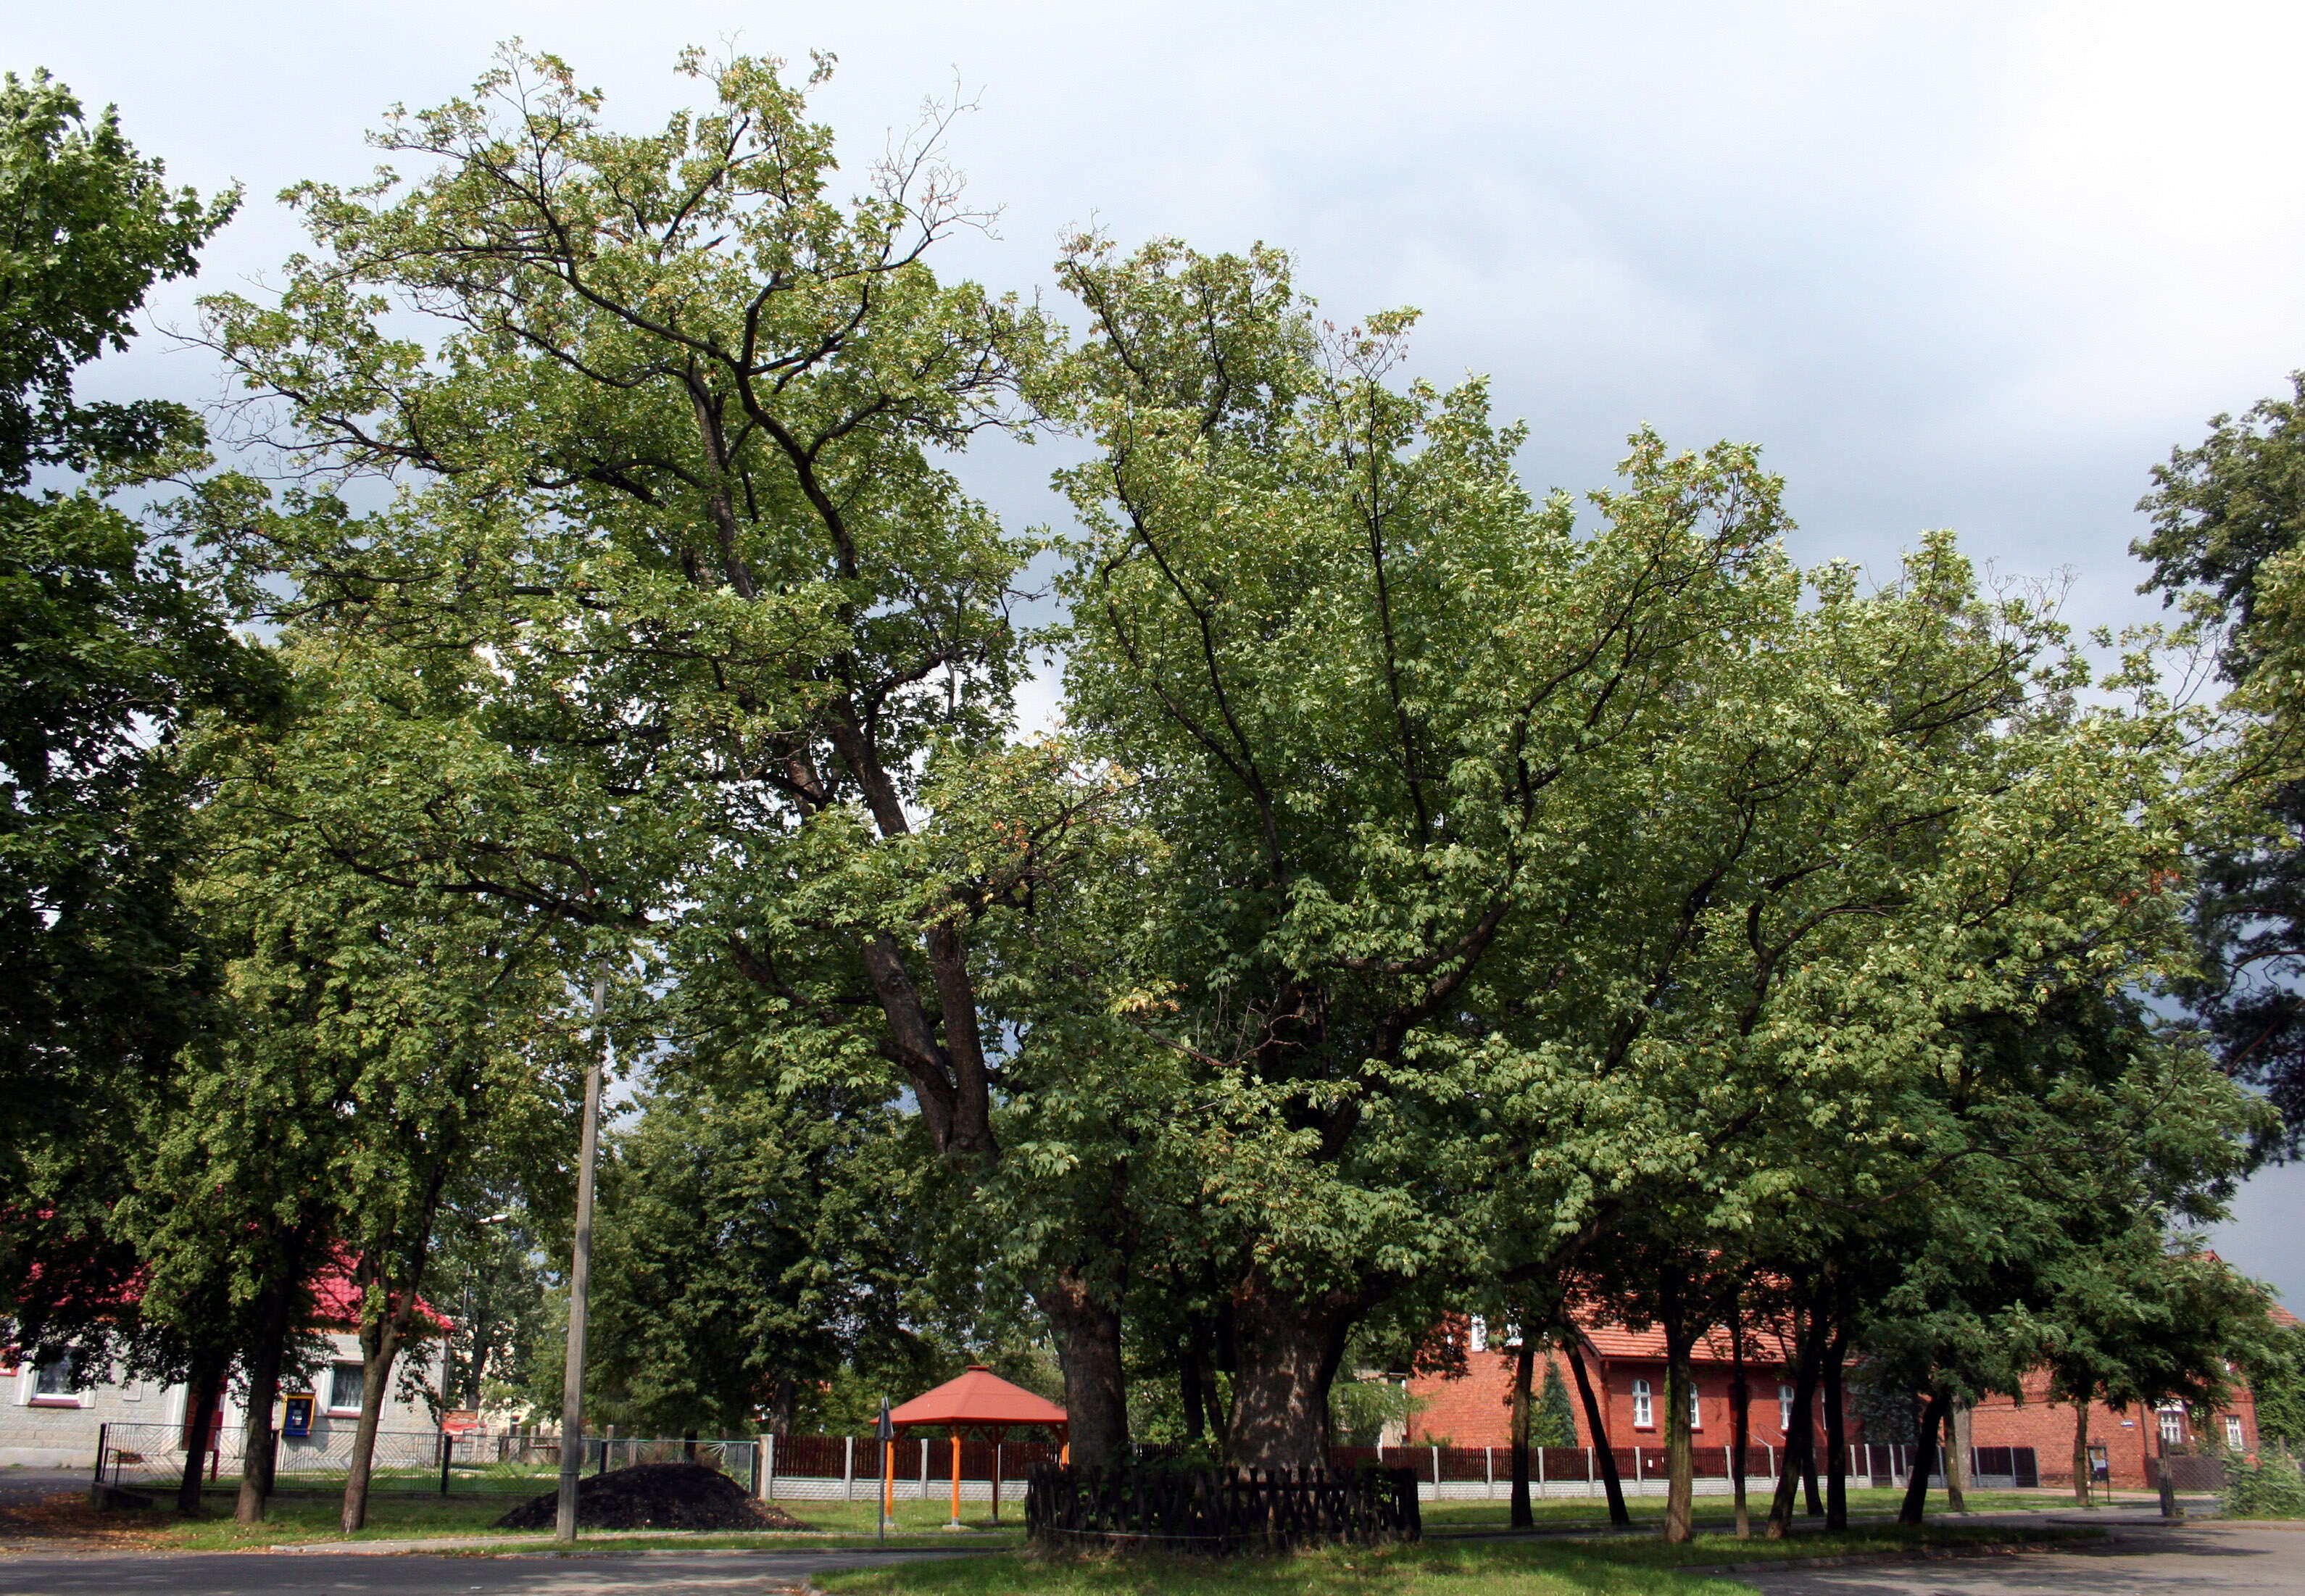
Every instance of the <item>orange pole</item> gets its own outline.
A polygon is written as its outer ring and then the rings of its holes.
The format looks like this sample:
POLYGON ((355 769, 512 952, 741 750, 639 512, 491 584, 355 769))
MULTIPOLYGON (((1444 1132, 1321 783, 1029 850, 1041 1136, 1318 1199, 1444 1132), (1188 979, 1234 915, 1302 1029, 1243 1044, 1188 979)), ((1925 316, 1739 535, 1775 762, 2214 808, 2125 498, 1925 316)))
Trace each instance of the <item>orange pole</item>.
POLYGON ((884 1455, 882 1462, 882 1518, 884 1525, 892 1519, 893 1489, 893 1440, 884 1442, 884 1455))
POLYGON ((951 1438, 951 1517, 949 1528, 960 1528, 960 1479, 962 1442, 960 1430, 956 1426, 951 1438))

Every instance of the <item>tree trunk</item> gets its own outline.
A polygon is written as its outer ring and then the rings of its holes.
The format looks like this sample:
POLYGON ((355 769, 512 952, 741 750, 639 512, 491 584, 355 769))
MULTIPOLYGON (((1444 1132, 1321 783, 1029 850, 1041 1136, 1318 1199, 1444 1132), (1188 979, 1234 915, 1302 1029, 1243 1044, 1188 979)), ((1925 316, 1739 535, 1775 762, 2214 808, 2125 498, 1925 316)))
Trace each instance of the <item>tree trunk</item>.
POLYGON ((1813 1518, 1824 1516, 1825 1509, 1820 1488, 1817 1468, 1816 1438, 1813 1430, 1803 1437, 1801 1450, 1801 1482, 1805 1495, 1806 1515, 1813 1518))
POLYGON ((1596 1461, 1603 1481, 1611 1522, 1613 1526, 1629 1526, 1630 1521, 1603 1414, 1586 1372, 1580 1349, 1573 1337, 1566 1344, 1573 1376, 1586 1415, 1596 1461))
POLYGON ((1181 1349, 1178 1365, 1179 1398, 1182 1408, 1186 1439, 1188 1446, 1196 1448, 1203 1444, 1205 1434, 1202 1383, 1202 1357, 1198 1323, 1191 1321, 1181 1349))
POLYGON ((1732 1311, 1731 1328, 1731 1465, 1736 1537, 1749 1540, 1751 1532, 1747 1480, 1747 1462, 1749 1447, 1749 1416, 1750 1395, 1743 1355, 1741 1303, 1732 1311))
POLYGON ((1814 1466, 1808 1456, 1814 1451, 1814 1404, 1824 1349, 1822 1316, 1812 1315, 1798 1348, 1793 1404, 1789 1431, 1784 1438, 1784 1456, 1773 1495, 1765 1535, 1770 1540, 1788 1537, 1803 1466, 1814 1466))
POLYGON ((381 1413, 399 1346, 403 1313, 387 1302, 385 1312, 374 1325, 363 1325, 360 1337, 362 1358, 363 1383, 360 1413, 347 1462, 347 1474, 340 1516, 341 1530, 347 1535, 363 1529, 377 1436, 380 1424, 381 1413))
POLYGON ((274 1277, 265 1288, 256 1338, 247 1360, 249 1387, 243 1435, 243 1464, 235 1510, 237 1523, 252 1524, 262 1521, 272 1482, 272 1430, 281 1367, 292 1314, 302 1284, 305 1236, 301 1227, 287 1236, 274 1277))
POLYGON ((177 1495, 177 1511, 186 1515, 198 1515, 202 1506, 203 1475, 213 1439, 228 1363, 227 1358, 218 1357, 197 1362, 188 1373, 186 1428, 186 1460, 177 1495))
POLYGON ((1512 1528, 1533 1528, 1533 1512, 1530 1491, 1530 1442, 1532 1396, 1536 1337, 1533 1327, 1524 1328, 1517 1353, 1511 1396, 1510 1439, 1511 1476, 1510 1524, 1512 1528))
POLYGON ((2088 1464, 2088 1403, 2085 1398, 2075 1401, 2076 1416, 2072 1456, 2072 1479, 2076 1504, 2085 1508, 2093 1507, 2093 1484, 2088 1464))
POLYGON ((1898 1520, 1900 1524, 1919 1525, 1924 1520, 1928 1478, 1935 1464, 1937 1436, 1945 1416, 1948 1403, 1943 1391, 1934 1391, 1929 1394, 1920 1425, 1913 1470, 1898 1520))
POLYGON ((1233 1295, 1237 1371, 1228 1442, 1229 1459, 1238 1467, 1314 1469, 1326 1464, 1329 1383, 1340 1358, 1345 1337, 1357 1315, 1356 1304, 1337 1294, 1307 1303, 1276 1288, 1258 1269, 1233 1295))
POLYGON ((797 1382, 787 1375, 776 1378, 772 1389, 772 1398, 768 1410, 769 1433, 780 1437, 791 1435, 797 1404, 797 1382))
POLYGON ((1968 1402, 1955 1399, 1950 1409, 1951 1439, 1946 1447, 1947 1510, 1953 1513, 1966 1513, 1965 1494, 1969 1482, 1970 1459, 1971 1407, 1968 1402))
POLYGON ((1065 1385, 1071 1458, 1076 1466, 1108 1467, 1128 1456, 1129 1443, 1120 1312, 1117 1304, 1093 1288, 1085 1275, 1070 1267, 1059 1271, 1040 1294, 1041 1305, 1051 1322, 1065 1385))
POLYGON ((1849 1527, 1847 1491, 1848 1453, 1843 1389, 1843 1375, 1847 1341, 1846 1326, 1836 1325, 1823 1363, 1821 1385, 1824 1400, 1827 1453, 1826 1488, 1826 1527, 1829 1532, 1844 1531, 1849 1527))
POLYGON ((1693 1439, 1691 1418, 1690 1335, 1683 1296, 1681 1271, 1676 1267, 1667 1267, 1661 1275, 1660 1307, 1667 1349, 1666 1392, 1667 1414, 1666 1433, 1668 1490, 1663 1537, 1668 1544, 1683 1544, 1693 1537, 1693 1439))

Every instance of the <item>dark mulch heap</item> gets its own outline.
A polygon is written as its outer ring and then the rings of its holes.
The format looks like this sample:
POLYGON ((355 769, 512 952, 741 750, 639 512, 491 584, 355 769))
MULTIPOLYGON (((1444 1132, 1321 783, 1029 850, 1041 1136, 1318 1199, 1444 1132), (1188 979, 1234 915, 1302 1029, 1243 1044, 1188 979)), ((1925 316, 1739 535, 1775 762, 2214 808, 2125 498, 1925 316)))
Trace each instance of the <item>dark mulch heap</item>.
MULTIPOLYGON (((693 1463, 634 1465, 583 1478, 578 1487, 578 1524, 584 1529, 678 1529, 728 1531, 792 1530, 805 1527, 781 1510, 752 1498, 742 1485, 720 1473, 693 1463)), ((532 1498, 496 1520, 498 1528, 550 1530, 557 1522, 557 1490, 532 1498)))

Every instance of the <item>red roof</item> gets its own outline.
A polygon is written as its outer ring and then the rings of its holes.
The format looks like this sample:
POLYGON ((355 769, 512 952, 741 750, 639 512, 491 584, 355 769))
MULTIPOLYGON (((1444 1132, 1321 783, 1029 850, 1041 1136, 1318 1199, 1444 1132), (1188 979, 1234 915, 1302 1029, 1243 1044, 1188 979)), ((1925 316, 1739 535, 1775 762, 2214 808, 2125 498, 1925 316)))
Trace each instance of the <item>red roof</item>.
POLYGON ((897 1426, 937 1425, 963 1427, 1036 1425, 1061 1428, 1067 1424, 1067 1410, 992 1374, 985 1365, 970 1365, 964 1374, 905 1403, 893 1410, 890 1418, 897 1426))
MULTIPOLYGON (((310 1283, 314 1303, 313 1323, 344 1329, 357 1329, 362 1292, 351 1278, 347 1264, 340 1258, 330 1262, 310 1283)), ((451 1327, 449 1320, 419 1295, 410 1329, 412 1334, 421 1336, 447 1333, 451 1327)))
MULTIPOLYGON (((1603 1318, 1597 1309, 1587 1307, 1572 1310, 1572 1317, 1590 1346, 1604 1360, 1663 1361, 1668 1354, 1663 1329, 1654 1324, 1638 1332, 1603 1318)), ((1791 1338, 1774 1327, 1748 1327, 1744 1338, 1745 1362, 1756 1365, 1789 1363, 1797 1355, 1791 1338)), ((1691 1363, 1729 1364, 1733 1361, 1731 1340, 1725 1329, 1715 1329, 1699 1338, 1691 1348, 1691 1363)))

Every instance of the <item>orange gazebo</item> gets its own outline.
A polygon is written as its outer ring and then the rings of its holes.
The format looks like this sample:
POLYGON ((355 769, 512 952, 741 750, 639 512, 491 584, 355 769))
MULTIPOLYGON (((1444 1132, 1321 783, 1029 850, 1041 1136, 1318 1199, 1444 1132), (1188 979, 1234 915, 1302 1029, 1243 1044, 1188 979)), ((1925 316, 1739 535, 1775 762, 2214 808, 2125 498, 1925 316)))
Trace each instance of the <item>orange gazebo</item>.
MULTIPOLYGON (((952 1439, 951 1528, 959 1528, 961 1446, 963 1432, 969 1430, 990 1430, 996 1444, 1011 1427, 1044 1426, 1065 1436, 1068 1423, 1067 1410, 992 1374, 985 1365, 971 1364, 962 1375, 903 1404, 889 1413, 889 1421, 896 1429, 942 1426, 950 1428, 952 1439)), ((892 1510, 893 1489, 889 1456, 883 1454, 883 1519, 892 1510)), ((997 1452, 991 1498, 993 1516, 998 1523, 1000 1483, 997 1452)))

